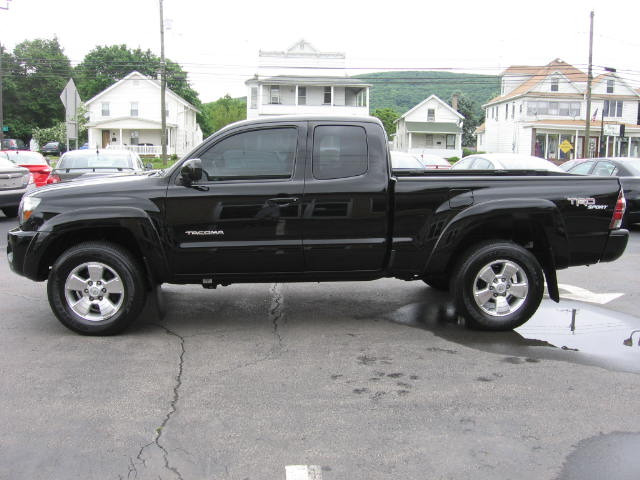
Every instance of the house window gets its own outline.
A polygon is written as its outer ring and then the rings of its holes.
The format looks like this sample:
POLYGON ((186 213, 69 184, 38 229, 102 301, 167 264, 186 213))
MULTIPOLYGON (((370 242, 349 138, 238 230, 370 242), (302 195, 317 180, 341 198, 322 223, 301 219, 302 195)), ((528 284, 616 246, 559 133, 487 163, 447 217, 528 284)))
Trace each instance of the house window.
POLYGON ((615 82, 614 79, 608 79, 607 82, 606 92, 609 93, 614 93, 614 86, 615 82))
POLYGON ((139 113, 138 108, 138 102, 131 102, 130 105, 130 116, 135 117, 137 117, 139 113))
POLYGON ((102 102, 101 107, 101 112, 103 117, 111 116, 110 115, 109 102, 102 102))
POLYGON ((452 134, 448 134, 446 137, 446 149, 455 149, 456 139, 456 135, 452 134))
POLYGON ((623 105, 623 101, 615 100, 604 100, 604 106, 603 113, 605 117, 622 117, 623 105))
POLYGON ((270 104, 280 104, 280 90, 279 85, 272 85, 270 88, 270 104))
POLYGON ((356 106, 361 107, 366 107, 366 89, 361 89, 358 93, 356 97, 356 106))
POLYGON ((257 107, 257 101, 258 91, 257 87, 251 87, 250 92, 251 97, 250 100, 250 108, 252 109, 256 109, 257 107))
POLYGON ((426 134, 425 137, 425 146, 428 147, 433 147, 433 135, 431 134, 426 134))
POLYGON ((130 134, 130 144, 133 145, 138 145, 139 143, 139 132, 137 131, 131 131, 130 134))
POLYGON ((427 121, 435 121, 435 109, 428 109, 427 112, 427 121))
POLYGON ((527 115, 570 116, 579 116, 581 109, 581 102, 559 102, 537 101, 527 102, 527 115))
POLYGON ((559 90, 559 80, 556 78, 554 78, 553 80, 552 78, 550 90, 553 92, 558 92, 559 90))
POLYGON ((328 105, 332 105, 332 87, 328 86, 324 86, 324 93, 323 104, 328 105))
POLYGON ((521 103, 519 107, 519 113, 522 114, 523 110, 523 104, 521 103))
POLYGON ((307 92, 306 87, 298 87, 298 105, 306 105, 307 96, 307 92))

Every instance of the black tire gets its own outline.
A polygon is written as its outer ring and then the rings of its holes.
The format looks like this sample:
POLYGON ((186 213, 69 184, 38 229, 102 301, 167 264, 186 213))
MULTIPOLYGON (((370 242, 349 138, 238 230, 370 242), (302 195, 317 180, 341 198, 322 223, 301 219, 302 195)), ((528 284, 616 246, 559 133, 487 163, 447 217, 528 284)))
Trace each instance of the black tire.
POLYGON ((450 285, 450 281, 449 277, 443 276, 427 276, 422 279, 425 284, 434 289, 441 291, 449 291, 450 285))
POLYGON ((18 207, 6 207, 2 208, 2 211, 5 216, 9 218, 17 217, 18 213, 18 207))
POLYGON ((450 290, 459 314, 465 318, 469 327, 484 330, 502 331, 511 330, 525 323, 536 311, 542 299, 544 291, 544 276, 541 266, 533 254, 515 243, 504 241, 494 241, 479 244, 468 250, 462 257, 455 269, 450 282, 450 290), (480 274, 491 281, 484 281, 480 274), (478 295, 478 302, 474 294, 474 290, 478 295), (491 275, 495 275, 495 280, 491 280, 491 275))
POLYGON ((143 271, 138 261, 125 249, 115 244, 104 242, 84 242, 68 249, 55 261, 50 272, 47 287, 49 302, 54 313, 63 325, 77 333, 85 335, 112 335, 122 332, 139 316, 145 304, 147 292, 145 286, 143 271), (76 286, 76 283, 70 283, 72 271, 76 282, 86 281, 85 289, 65 288, 76 286), (102 274, 96 276, 101 267, 102 274), (86 306, 87 312, 81 312, 86 306), (94 272, 93 277, 89 268, 94 272), (100 280, 94 281, 98 276, 100 280))

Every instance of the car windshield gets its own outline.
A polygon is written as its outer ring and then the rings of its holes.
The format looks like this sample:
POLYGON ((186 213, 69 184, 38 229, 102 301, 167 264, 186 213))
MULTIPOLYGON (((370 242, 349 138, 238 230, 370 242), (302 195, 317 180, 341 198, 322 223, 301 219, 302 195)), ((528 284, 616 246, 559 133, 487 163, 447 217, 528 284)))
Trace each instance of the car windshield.
POLYGON ((45 147, 57 147, 58 145, 58 143, 56 142, 50 142, 46 144, 45 143, 45 147))
POLYGON ((404 153, 392 153, 391 156, 392 164, 392 168, 397 169, 423 169, 423 165, 421 164, 419 160, 412 155, 404 153))
POLYGON ((77 151, 70 154, 64 155, 61 159, 56 168, 59 169, 81 169, 85 168, 89 169, 96 168, 119 168, 132 169, 133 167, 130 154, 126 153, 83 151, 81 152, 77 151))
POLYGON ((19 139, 3 139, 2 142, 2 149, 10 150, 17 149, 25 149, 25 145, 23 141, 19 139))
POLYGON ((47 163, 43 156, 37 152, 23 151, 17 151, 13 152, 7 152, 9 159, 14 163, 20 165, 43 165, 47 163))

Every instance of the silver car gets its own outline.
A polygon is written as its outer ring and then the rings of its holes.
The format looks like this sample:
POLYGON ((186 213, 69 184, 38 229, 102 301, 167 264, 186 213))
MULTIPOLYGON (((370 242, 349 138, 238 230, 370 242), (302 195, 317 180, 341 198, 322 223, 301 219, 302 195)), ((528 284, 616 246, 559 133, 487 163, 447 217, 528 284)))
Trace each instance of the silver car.
POLYGON ((16 165, 9 160, 0 151, 0 208, 6 217, 13 217, 17 216, 19 204, 24 194, 29 193, 35 189, 35 184, 32 175, 27 168, 20 167, 16 165))
POLYGON ((50 175, 48 183, 55 183, 79 179, 92 178, 92 177, 119 174, 135 174, 145 171, 146 169, 137 153, 125 150, 105 149, 84 149, 66 152, 60 159, 50 175))

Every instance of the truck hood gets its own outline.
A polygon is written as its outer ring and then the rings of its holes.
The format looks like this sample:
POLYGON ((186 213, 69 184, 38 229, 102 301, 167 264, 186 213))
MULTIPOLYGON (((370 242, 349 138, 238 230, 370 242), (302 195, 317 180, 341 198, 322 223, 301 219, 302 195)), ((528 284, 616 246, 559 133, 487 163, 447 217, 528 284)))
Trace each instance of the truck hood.
POLYGON ((127 174, 119 174, 92 176, 83 176, 73 181, 57 183, 40 188, 31 195, 44 199, 51 199, 69 196, 75 197, 82 195, 87 195, 92 197, 105 196, 111 196, 120 192, 122 193, 143 190, 147 187, 158 183, 158 181, 164 177, 155 172, 146 172, 137 175, 127 174))

